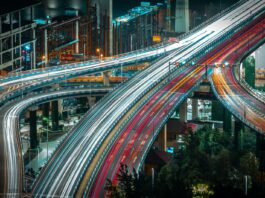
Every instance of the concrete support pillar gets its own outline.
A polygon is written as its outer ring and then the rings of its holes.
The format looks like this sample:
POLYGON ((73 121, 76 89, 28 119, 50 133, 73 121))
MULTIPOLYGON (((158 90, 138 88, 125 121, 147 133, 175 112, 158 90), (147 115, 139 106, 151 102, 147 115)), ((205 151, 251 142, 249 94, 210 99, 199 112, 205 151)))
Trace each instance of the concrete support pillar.
POLYGON ((88 102, 90 109, 96 102, 96 97, 90 96, 88 98, 88 102))
POLYGON ((196 99, 192 99, 192 120, 194 120, 198 118, 198 100, 196 99))
POLYGON ((58 105, 58 100, 54 101, 52 101, 52 129, 53 131, 57 131, 58 129, 59 124, 59 120, 58 105))
POLYGON ((102 72, 103 80, 104 87, 105 86, 109 86, 110 84, 109 80, 110 72, 108 71, 104 71, 106 72, 102 72))
POLYGON ((75 38, 77 41, 75 47, 75 53, 77 53, 78 55, 79 51, 79 20, 77 20, 75 26, 75 32, 76 30, 75 34, 76 38, 75 38))
POLYGON ((228 110, 224 108, 223 113, 223 130, 226 132, 231 133, 232 131, 232 116, 231 114, 228 110))
POLYGON ((165 124, 165 125, 161 131, 160 132, 158 138, 158 145, 160 150, 165 151, 167 150, 167 124, 165 124))
POLYGON ((180 116, 180 120, 184 122, 187 122, 187 100, 186 98, 180 106, 180 111, 179 109, 180 116))
POLYGON ((265 136, 261 134, 257 133, 256 134, 256 154, 258 157, 260 162, 259 169, 261 171, 265 171, 265 136))
POLYGON ((37 109, 30 109, 30 148, 32 149, 36 149, 38 146, 37 131, 37 109))
MULTIPOLYGON (((56 100, 58 101, 58 114, 60 118, 62 115, 63 107, 62 102, 63 104, 63 100, 61 99, 56 100)), ((52 86, 54 90, 59 90, 60 89, 60 85, 59 84, 55 84, 52 86)))
MULTIPOLYGON (((43 117, 48 118, 49 118, 50 103, 45 103, 43 104, 42 105, 42 113, 43 117)), ((44 123, 46 123, 45 121, 44 123)))
POLYGON ((256 133, 256 154, 259 158, 260 150, 260 149, 262 141, 261 141, 263 136, 259 133, 256 133))
POLYGON ((241 148, 241 135, 243 127, 243 123, 240 121, 236 119, 235 121, 234 128, 234 141, 235 149, 238 150, 241 148))
POLYGON ((62 99, 58 99, 58 110, 59 116, 61 116, 63 111, 63 100, 62 99))
POLYGON ((30 117, 30 112, 28 111, 26 111, 24 115, 25 119, 29 119, 30 117))
POLYGON ((224 118, 223 112, 224 114, 224 108, 219 101, 212 101, 212 107, 211 112, 212 116, 212 120, 217 121, 223 121, 223 116, 224 118))

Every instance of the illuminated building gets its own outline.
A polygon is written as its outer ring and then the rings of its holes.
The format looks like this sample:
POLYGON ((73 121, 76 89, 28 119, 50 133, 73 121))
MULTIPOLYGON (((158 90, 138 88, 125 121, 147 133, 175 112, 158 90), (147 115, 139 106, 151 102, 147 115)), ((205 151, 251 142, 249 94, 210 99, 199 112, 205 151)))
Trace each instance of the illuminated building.
POLYGON ((140 6, 130 9, 126 15, 116 18, 113 23, 114 28, 114 35, 113 39, 114 43, 113 47, 114 49, 114 53, 117 54, 126 52, 142 48, 149 46, 153 44, 153 36, 158 36, 154 38, 157 38, 161 35, 164 30, 164 13, 162 9, 164 4, 151 5, 147 2, 142 2, 140 6))
POLYGON ((5 7, 5 9, 1 8, 0 11, 0 63, 1 75, 12 70, 24 70, 28 69, 35 68, 36 58, 35 47, 36 49, 36 33, 35 31, 36 25, 34 22, 35 10, 35 6, 39 4, 38 2, 34 1, 24 1, 16 5, 11 4, 9 8, 5 7))

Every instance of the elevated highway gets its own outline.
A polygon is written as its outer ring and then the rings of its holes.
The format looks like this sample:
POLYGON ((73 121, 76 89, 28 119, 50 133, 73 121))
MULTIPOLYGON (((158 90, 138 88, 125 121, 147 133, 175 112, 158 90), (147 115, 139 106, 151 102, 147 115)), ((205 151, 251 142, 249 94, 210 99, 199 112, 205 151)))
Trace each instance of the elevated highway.
MULTIPOLYGON (((85 195, 89 193, 96 174, 99 170, 102 163, 113 144, 119 140, 121 128, 134 117, 136 112, 144 105, 148 103, 147 95, 151 92, 157 92, 161 89, 156 90, 156 86, 162 86, 162 82, 168 77, 170 79, 175 75, 182 75, 183 67, 179 69, 172 69, 170 63, 183 62, 187 62, 203 55, 208 52, 212 48, 217 45, 219 40, 229 37, 233 31, 237 31, 245 23, 259 15, 263 11, 264 5, 264 1, 248 1, 224 16, 221 16, 218 20, 204 28, 192 34, 193 38, 191 44, 176 50, 164 58, 158 61, 147 69, 137 75, 131 80, 121 86, 102 100, 90 111, 86 115, 77 127, 73 129, 62 146, 50 161, 40 176, 39 180, 35 184, 33 194, 37 196, 47 195, 52 196, 64 196, 85 195), (245 12, 250 10, 250 14, 245 12)), ((134 163, 140 164, 152 141, 150 138, 141 144, 145 147, 134 163)), ((152 126, 152 121, 157 130, 164 122, 149 120, 145 126, 152 126)), ((193 82, 201 80, 201 75, 197 75, 200 77, 193 82)), ((198 66, 197 74, 201 73, 198 66)), ((167 106, 162 106, 163 110, 167 106)), ((211 69, 208 70, 210 75, 211 69)), ((189 82, 186 82, 188 87, 189 82)), ((162 103, 163 105, 168 103, 162 103)))
MULTIPOLYGON (((149 97, 153 94, 160 91, 169 78, 168 82, 179 75, 186 79, 190 78, 191 82, 185 81, 181 86, 185 86, 187 92, 192 89, 189 83, 196 85, 195 81, 199 82, 204 72, 205 67, 192 68, 199 74, 198 78, 194 76, 184 75, 187 68, 177 68, 171 65, 178 62, 183 65, 187 62, 202 56, 231 35, 233 31, 239 31, 241 27, 261 14, 264 10, 264 0, 255 0, 253 1, 243 1, 239 3, 232 9, 228 10, 222 15, 217 17, 214 22, 209 23, 206 27, 202 27, 182 38, 180 42, 159 47, 146 51, 135 52, 103 62, 96 61, 64 66, 43 71, 37 71, 17 76, 13 76, 2 80, 0 85, 4 93, 2 98, 2 103, 9 99, 20 95, 27 91, 73 77, 89 73, 98 72, 113 68, 118 65, 141 60, 171 51, 165 58, 161 59, 142 72, 137 75, 131 80, 121 85, 117 89, 102 100, 91 110, 86 115, 78 125, 74 128, 43 171, 39 179, 35 184, 33 194, 37 196, 72 196, 76 193, 87 195, 90 192, 92 183, 107 153, 120 136, 120 129, 134 117, 139 109, 147 103, 149 97), (86 177, 88 169, 92 173, 90 177, 86 177), (99 153, 102 154, 97 162, 95 160, 99 153), (106 152, 99 152, 105 149, 106 152), (95 169, 90 168, 93 165, 95 169), (121 121, 125 121, 123 125, 121 121), (107 140, 108 144, 104 144, 107 140)), ((21 173, 21 160, 18 134, 13 134, 1 133, 10 139, 10 144, 4 144, 3 153, 1 159, 5 161, 1 169, 1 175, 3 179, 1 182, 1 192, 7 195, 19 196, 22 188, 22 177, 13 178, 12 170, 17 168, 19 176, 21 173)), ((144 154, 139 154, 138 160, 141 162, 152 141, 148 140, 141 144, 145 147, 144 154)), ((152 121, 156 132, 163 122, 157 118, 157 122, 152 120, 146 123, 150 128, 152 121)), ((165 108, 164 104, 169 103, 162 103, 161 109, 165 108)), ((181 100, 182 96, 177 99, 181 100)))
MULTIPOLYGON (((245 53, 250 51, 256 48, 264 42, 264 25, 265 19, 263 14, 240 31, 234 34, 231 38, 224 42, 198 61, 199 67, 208 65, 209 70, 213 70, 213 74, 209 71, 208 79, 213 79, 212 85, 217 94, 218 99, 237 117, 250 127, 259 132, 264 133, 265 119, 264 113, 265 111, 265 102, 251 92, 247 92, 236 80, 233 73, 235 61, 245 56, 245 53), (234 54, 235 50, 238 53, 234 54), (240 119, 245 114, 245 117, 240 119)), ((188 81, 185 85, 184 93, 180 89, 173 93, 169 90, 165 91, 168 95, 172 94, 177 99, 172 105, 170 98, 165 100, 165 96, 161 94, 156 101, 151 98, 147 106, 143 107, 135 117, 124 127, 124 131, 120 137, 111 148, 98 171, 92 186, 88 191, 90 197, 105 197, 104 187, 107 179, 109 179, 116 184, 119 171, 120 163, 127 164, 131 171, 134 167, 138 171, 144 158, 146 152, 154 140, 155 135, 163 125, 160 125, 164 117, 171 114, 170 110, 174 109, 175 105, 179 105, 178 101, 182 101, 186 96, 185 94, 190 92, 191 87, 194 87, 199 80, 195 81, 186 76, 180 78, 184 81, 186 77, 188 81)), ((179 86, 183 81, 178 80, 172 82, 175 86, 179 86)), ((200 78, 200 72, 195 76, 200 78)))
MULTIPOLYGON (((238 119, 251 128, 255 131, 264 134, 265 132, 265 101, 263 96, 255 92, 255 90, 246 88, 240 84, 240 79, 237 80, 236 77, 238 74, 239 64, 236 70, 234 67, 216 68, 214 70, 211 82, 215 93, 224 106, 238 119)), ((265 24, 265 15, 263 15, 257 23, 251 27, 248 27, 242 34, 238 34, 238 36, 235 41, 227 45, 227 47, 221 50, 223 54, 222 54, 215 60, 218 62, 228 62, 231 64, 236 64, 240 62, 242 58, 265 42, 265 34, 264 30, 265 24)))
MULTIPOLYGON (((17 136, 17 140, 20 140, 19 133, 19 120, 21 113, 31 106, 60 98, 73 97, 78 97, 91 94, 92 93, 107 93, 113 89, 109 87, 93 88, 87 88, 71 87, 70 89, 66 89, 56 90, 52 89, 45 92, 39 92, 31 94, 26 95, 22 100, 18 99, 10 102, 6 104, 1 108, 0 117, 0 132, 1 136, 0 140, 0 149, 3 150, 11 145, 16 145, 16 147, 9 147, 12 149, 19 149, 10 151, 14 154, 12 155, 5 156, 3 151, 0 155, 0 160, 6 165, 1 167, 6 174, 13 175, 8 179, 9 184, 17 188, 18 189, 12 189, 13 191, 22 192, 22 189, 19 189, 20 185, 16 186, 17 181, 21 181, 23 177, 23 162, 21 150, 19 142, 14 142, 13 136, 17 136)), ((11 193, 9 194, 4 194, 8 197, 12 197, 21 196, 18 194, 11 193)), ((4 188, 5 183, 1 183, 1 189, 4 188)), ((1 193, 0 197, 2 197, 1 193)))

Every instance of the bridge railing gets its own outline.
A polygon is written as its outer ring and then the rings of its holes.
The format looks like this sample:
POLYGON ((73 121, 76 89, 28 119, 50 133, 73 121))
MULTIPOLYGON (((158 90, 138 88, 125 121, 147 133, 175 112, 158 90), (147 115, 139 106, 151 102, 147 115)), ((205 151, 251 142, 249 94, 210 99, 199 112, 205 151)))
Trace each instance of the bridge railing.
POLYGON ((246 79, 241 78, 240 81, 241 85, 246 89, 250 91, 252 93, 258 98, 262 98, 263 100, 264 102, 265 100, 265 92, 260 91, 256 89, 255 89, 248 84, 245 80, 246 79))
MULTIPOLYGON (((125 115, 123 114, 118 118, 120 118, 125 115)), ((128 111, 128 109, 125 109, 125 111, 128 111)), ((166 75, 167 75, 167 74, 166 73, 166 75)), ((117 121, 116 122, 117 124, 117 121)), ((95 152, 96 152, 96 151, 95 150, 95 152)))
MULTIPOLYGON (((97 103, 93 106, 92 107, 88 112, 83 115, 81 119, 75 127, 71 129, 71 130, 68 134, 64 139, 62 142, 70 136, 71 132, 75 131, 75 129, 81 129, 85 124, 86 122, 85 123, 86 116, 97 107, 99 103, 102 103, 105 98, 109 99, 110 96, 111 98, 111 93, 110 93, 106 95, 110 95, 109 96, 108 98, 107 96, 100 100, 100 101, 102 101, 97 103)), ((129 107, 125 109, 119 117, 119 119, 124 116, 124 115, 128 110, 131 107, 129 107)), ((106 133, 102 139, 101 141, 105 140, 104 139, 104 137, 109 133, 106 133)), ((129 106, 131 106, 135 104, 135 102, 138 100, 134 100, 136 101, 134 102, 129 106)), ((137 97, 140 98, 144 95, 143 94, 139 96, 137 97)), ((95 154, 95 150, 93 154, 92 153, 93 157, 95 154)), ((116 123, 119 121, 114 122, 116 123)), ((81 130, 77 130, 79 131, 81 130)), ((34 183, 33 184, 34 186, 34 183)))
MULTIPOLYGON (((26 76, 30 76, 34 74, 40 74, 44 72, 51 71, 58 71, 62 70, 66 68, 73 68, 77 67, 86 66, 97 63, 101 63, 101 60, 96 60, 89 60, 87 61, 79 62, 64 64, 58 66, 50 67, 35 69, 24 71, 12 73, 9 73, 8 77, 2 78, 0 78, 0 82, 4 82, 8 78, 12 80, 13 78, 16 79, 23 75, 24 77, 26 76)), ((160 48, 163 48, 167 46, 173 44, 164 40, 163 42, 141 49, 125 53, 114 56, 110 59, 108 60, 114 60, 118 58, 126 57, 132 55, 134 55, 140 53, 148 52, 156 50, 160 48)))
MULTIPOLYGON (((125 126, 129 123, 136 113, 139 112, 140 108, 142 108, 147 102, 154 93, 155 93, 165 85, 166 84, 159 80, 154 83, 154 86, 158 85, 158 87, 151 91, 153 92, 149 93, 146 95, 144 100, 139 104, 137 106, 134 110, 123 122, 113 137, 108 144, 96 166, 95 171, 93 171, 92 177, 92 179, 95 175, 99 170, 100 164, 106 155, 109 151, 112 145, 117 139, 122 131, 123 131, 125 126)), ((92 181, 94 180, 90 180, 86 187, 85 193, 87 193, 92 181)), ((164 74, 163 77, 160 77, 165 81, 167 81, 167 79, 165 79, 169 76, 166 74, 164 74)), ((182 67, 178 69, 180 73, 184 68, 185 67, 182 67)), ((153 88, 151 88, 147 90, 149 91, 153 88)))
MULTIPOLYGON (((104 97, 104 99, 107 99, 109 97, 104 97)), ((101 104, 103 102, 103 98, 102 101, 100 101, 101 104)), ((209 45, 213 45, 213 43, 212 43, 209 45)), ((168 76, 166 73, 165 76, 168 76)), ((96 106, 92 107, 95 108, 95 107, 96 106)), ((209 47, 209 46, 208 45, 208 47, 209 47)), ((174 68, 175 68, 175 67, 174 66, 174 68)), ((121 86, 121 85, 120 84, 120 86, 121 86)), ((119 87, 119 86, 118 85, 118 87, 119 87)))
POLYGON ((236 73, 235 69, 233 69, 233 75, 234 77, 240 84, 244 89, 256 97, 258 99, 262 99, 260 100, 265 101, 265 92, 261 92, 256 89, 255 89, 248 84, 245 80, 245 79, 241 77, 239 79, 239 75, 241 74, 236 73))
POLYGON ((213 82, 212 78, 209 79, 209 80, 213 91, 218 100, 225 106, 228 111, 229 111, 236 117, 248 126, 254 130, 260 133, 262 133, 262 130, 254 125, 254 124, 250 122, 246 119, 247 118, 243 116, 230 105, 228 104, 226 100, 219 95, 217 91, 213 82))
MULTIPOLYGON (((66 72, 62 73, 60 76, 54 77, 49 77, 49 72, 51 71, 48 71, 47 79, 42 82, 42 84, 46 84, 47 86, 53 83, 55 83, 59 81, 64 80, 75 77, 76 76, 84 75, 90 72, 90 71, 89 67, 87 70, 83 70, 79 72, 74 73, 66 72)), ((29 91, 31 91, 37 88, 41 85, 40 83, 35 83, 37 84, 30 85, 25 88, 21 88, 20 90, 13 91, 9 93, 7 93, 2 97, 0 99, 0 105, 4 103, 5 101, 9 100, 14 97, 25 94, 29 91)), ((101 67, 100 67, 94 70, 96 71, 93 72, 100 72, 105 70, 105 68, 101 67)), ((118 63, 110 66, 110 68, 114 69, 119 67, 118 64, 120 63, 118 63)), ((149 57, 146 57, 146 60, 152 58, 150 59, 157 57, 157 55, 153 55, 149 57)), ((22 76, 16 76, 16 78, 18 78, 22 79, 22 76)), ((20 83, 23 84, 23 81, 20 83)), ((31 74, 26 74, 29 75, 31 74)))
POLYGON ((152 137, 152 141, 149 141, 149 143, 146 148, 141 160, 141 162, 137 168, 136 167, 137 172, 143 165, 144 160, 146 157, 154 141, 164 125, 165 125, 167 121, 174 112, 175 110, 190 94, 191 93, 197 89, 204 78, 203 79, 203 75, 195 84, 195 85, 181 96, 179 100, 176 101, 168 113, 163 118, 159 123, 158 126, 155 126, 154 133, 154 137, 152 137))
MULTIPOLYGON (((250 86, 244 79, 245 78, 240 77, 241 74, 239 73, 238 72, 240 72, 240 66, 237 73, 235 69, 235 67, 232 71, 232 73, 234 77, 240 84, 244 89, 256 97, 257 99, 262 101, 263 103, 265 100, 265 92, 260 91, 250 86)), ((264 44, 265 38, 263 38, 257 43, 253 46, 252 46, 240 57, 240 61, 241 63, 244 58, 245 57, 256 49, 263 44, 264 44)))
POLYGON ((257 12, 255 16, 253 15, 248 17, 242 21, 237 23, 234 27, 229 30, 221 35, 217 35, 212 39, 211 39, 213 42, 202 48, 201 52, 194 55, 193 57, 197 58, 195 59, 197 60, 199 59, 198 54, 204 53, 203 54, 205 55, 212 50, 214 46, 221 44, 224 40, 229 38, 229 36, 230 36, 236 32, 241 29, 241 27, 248 23, 254 18, 258 15, 262 14, 263 13, 265 9, 264 8, 257 12))
MULTIPOLYGON (((65 68, 73 68, 73 64, 75 68, 76 67, 79 67, 83 65, 89 65, 96 62, 100 63, 100 60, 89 60, 91 61, 87 61, 69 64, 65 64, 58 66, 50 68, 32 69, 34 70, 24 71, 20 73, 19 74, 22 75, 26 75, 28 74, 29 76, 33 74, 39 74, 44 72, 48 70, 52 71, 56 70, 57 71, 61 70, 65 68)), ((180 40, 197 31, 208 24, 214 21, 220 17, 227 13, 236 7, 246 2, 248 0, 242 0, 238 2, 227 8, 220 13, 212 17, 206 21, 201 24, 190 31, 184 34, 179 37, 180 40)), ((147 51, 151 51, 162 47, 163 48, 171 44, 173 44, 166 41, 164 41, 162 42, 157 44, 143 49, 136 50, 131 52, 120 54, 116 57, 125 57, 129 55, 132 55, 136 53, 147 51)), ((17 74, 19 73, 14 73, 7 77, 15 78, 19 75, 17 74)))
MULTIPOLYGON (((142 103, 135 108, 135 109, 123 123, 119 128, 118 131, 121 131, 128 122, 132 119, 135 114, 142 106, 146 104, 146 103, 149 98, 148 96, 142 103)), ((172 75, 168 75, 168 73, 165 73, 162 77, 156 80, 153 86, 158 85, 156 84, 160 83, 160 86, 154 92, 158 91, 161 87, 165 85, 165 84, 161 82, 171 80, 175 77, 172 75)), ((172 67, 174 68, 170 71, 176 76, 177 74, 185 69, 185 67, 183 64, 182 67, 172 67)), ((118 136, 120 132, 118 133, 116 133, 114 137, 111 141, 107 147, 108 148, 110 148, 110 144, 111 144, 115 141, 118 136)), ((146 91, 149 91, 153 88, 151 87, 146 91)), ((105 149, 104 153, 108 151, 108 149, 105 149)), ((97 166, 101 165, 100 164, 100 162, 98 162, 97 166)), ((105 154, 100 158, 104 159, 102 158, 106 155, 105 154)), ((87 190, 89 185, 88 183, 86 191, 87 190)), ((153 94, 147 94, 151 96, 153 94)), ((93 171, 93 174, 95 174, 95 171, 93 171)), ((117 123, 116 121, 115 123, 117 123)))

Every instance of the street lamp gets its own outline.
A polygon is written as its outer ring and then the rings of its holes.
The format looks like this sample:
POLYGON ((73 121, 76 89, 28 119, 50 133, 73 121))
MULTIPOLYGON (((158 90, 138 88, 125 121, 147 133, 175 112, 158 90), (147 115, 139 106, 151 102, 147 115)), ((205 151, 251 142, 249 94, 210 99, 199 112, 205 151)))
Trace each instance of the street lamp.
POLYGON ((46 138, 47 152, 47 162, 48 160, 48 130, 49 120, 50 122, 49 118, 45 117, 42 118, 44 119, 42 119, 45 124, 46 122, 46 138))
POLYGON ((96 48, 96 53, 98 54, 99 60, 100 58, 100 48, 96 48))
POLYGON ((152 166, 151 172, 152 170, 152 193, 154 190, 154 184, 155 174, 155 170, 152 166))
POLYGON ((46 67, 46 56, 42 56, 42 62, 44 63, 43 68, 46 67))

